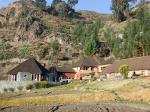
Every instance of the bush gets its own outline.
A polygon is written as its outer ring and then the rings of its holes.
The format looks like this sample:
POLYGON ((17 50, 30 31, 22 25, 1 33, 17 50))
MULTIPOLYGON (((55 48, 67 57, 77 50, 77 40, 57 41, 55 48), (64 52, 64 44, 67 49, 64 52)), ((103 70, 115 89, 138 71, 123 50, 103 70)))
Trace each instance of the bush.
POLYGON ((40 47, 39 51, 38 52, 38 53, 40 57, 40 58, 44 58, 45 57, 47 53, 47 49, 43 47, 40 47))
POLYGON ((44 88, 48 88, 49 86, 48 82, 44 81, 45 82, 35 82, 33 85, 35 89, 44 88))
POLYGON ((56 40, 51 43, 52 50, 53 48, 53 53, 54 55, 58 54, 61 50, 61 44, 56 40))
POLYGON ((46 4, 47 4, 46 0, 35 0, 35 5, 41 9, 46 9, 46 4))
POLYGON ((48 82, 44 81, 45 82, 39 82, 40 88, 48 88, 49 86, 48 82))
POLYGON ((31 56, 32 54, 32 48, 27 45, 23 46, 22 46, 19 51, 19 53, 22 58, 27 58, 31 56))
POLYGON ((27 84, 26 86, 26 90, 30 90, 33 89, 33 84, 27 84))
POLYGON ((9 92, 14 92, 16 90, 13 88, 8 88, 9 92))
POLYGON ((120 65, 119 72, 124 78, 125 79, 129 78, 128 77, 129 67, 128 65, 122 65, 121 67, 120 65))
POLYGON ((23 90, 23 86, 19 86, 16 88, 20 91, 22 91, 23 90))
POLYGON ((7 88, 3 88, 4 93, 5 92, 8 92, 8 89, 7 88))
POLYGON ((97 79, 98 78, 94 77, 90 80, 92 81, 96 81, 97 79))
POLYGON ((24 19, 28 16, 29 12, 29 10, 27 6, 23 6, 23 8, 18 16, 18 20, 20 21, 24 19))
POLYGON ((0 60, 5 60, 10 58, 10 54, 7 52, 2 51, 1 53, 0 51, 0 60))
POLYGON ((35 86, 33 87, 37 89, 40 88, 40 83, 38 82, 35 82, 33 85, 35 86))

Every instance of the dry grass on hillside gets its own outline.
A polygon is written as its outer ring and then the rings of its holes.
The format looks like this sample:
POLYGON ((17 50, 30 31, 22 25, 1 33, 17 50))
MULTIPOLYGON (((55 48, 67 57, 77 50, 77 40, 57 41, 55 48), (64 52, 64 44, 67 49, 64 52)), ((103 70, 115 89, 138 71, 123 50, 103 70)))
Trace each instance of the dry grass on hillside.
POLYGON ((77 103, 96 102, 100 102, 113 101, 116 97, 116 96, 110 93, 106 93, 106 92, 104 93, 94 93, 78 94, 62 95, 45 96, 35 97, 24 98, 12 99, 0 100, 0 106, 12 106, 29 105, 36 105, 41 104, 39 105, 50 104, 68 104, 77 103))
MULTIPOLYGON (((33 105, 44 104, 65 104, 80 103, 91 102, 89 103, 102 102, 125 102, 129 103, 133 102, 135 103, 146 104, 150 105, 150 94, 149 96, 150 90, 150 80, 148 79, 137 79, 133 80, 131 79, 127 79, 129 80, 111 81, 100 82, 94 81, 74 81, 71 83, 67 85, 64 85, 51 88, 45 89, 34 90, 28 93, 25 93, 26 94, 30 94, 34 92, 39 93, 43 92, 56 91, 62 90, 66 93, 62 92, 59 94, 51 94, 44 96, 37 96, 16 98, 12 97, 10 98, 6 98, 0 99, 0 106, 7 106, 22 105, 35 104, 33 105), (68 92, 67 94, 67 91, 74 91, 72 90, 77 90, 77 92, 70 93, 68 92)), ((6 94, 9 95, 9 93, 6 94)), ((13 96, 15 94, 14 92, 13 96)), ((20 94, 19 93, 15 93, 18 94, 20 94)), ((24 93, 20 93, 22 94, 24 94, 24 93)))

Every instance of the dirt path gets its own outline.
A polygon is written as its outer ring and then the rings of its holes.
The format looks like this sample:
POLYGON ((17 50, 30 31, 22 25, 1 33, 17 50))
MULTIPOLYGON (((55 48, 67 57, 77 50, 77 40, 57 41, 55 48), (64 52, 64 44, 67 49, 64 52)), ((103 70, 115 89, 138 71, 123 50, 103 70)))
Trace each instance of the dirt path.
POLYGON ((73 104, 71 105, 62 105, 50 106, 46 105, 40 106, 29 106, 13 107, 4 107, 0 108, 0 112, 150 112, 150 107, 149 109, 145 107, 134 106, 132 105, 115 104, 73 104))

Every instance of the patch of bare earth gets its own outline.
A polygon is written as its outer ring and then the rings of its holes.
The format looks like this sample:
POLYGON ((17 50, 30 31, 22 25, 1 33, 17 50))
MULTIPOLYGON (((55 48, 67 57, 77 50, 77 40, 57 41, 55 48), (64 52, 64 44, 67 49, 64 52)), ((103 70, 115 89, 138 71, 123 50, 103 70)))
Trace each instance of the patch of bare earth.
POLYGON ((2 107, 0 108, 0 112, 150 112, 150 108, 136 106, 134 105, 135 106, 124 104, 126 105, 120 104, 90 104, 86 103, 88 104, 82 103, 84 104, 77 104, 61 105, 54 105, 56 106, 49 105, 51 106, 47 105, 37 106, 38 105, 30 106, 31 105, 27 106, 19 106, 13 107, 15 106, 11 107, 12 106, 8 107, 2 107))

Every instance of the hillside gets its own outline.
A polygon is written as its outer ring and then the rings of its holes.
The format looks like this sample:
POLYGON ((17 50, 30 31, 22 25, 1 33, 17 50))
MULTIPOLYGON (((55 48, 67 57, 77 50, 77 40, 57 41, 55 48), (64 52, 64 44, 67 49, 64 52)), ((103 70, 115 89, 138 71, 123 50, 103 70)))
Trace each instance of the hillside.
MULTIPOLYGON (((91 23, 99 17, 99 18, 110 21, 110 15, 103 15, 88 11, 83 11, 79 12, 80 14, 78 18, 63 18, 56 16, 54 16, 46 12, 41 10, 33 5, 32 3, 28 2, 23 3, 23 4, 19 2, 10 3, 7 7, 0 9, 0 44, 1 42, 0 48, 1 52, 5 52, 4 56, 1 54, 0 58, 5 60, 8 59, 13 59, 14 64, 9 65, 4 62, 6 61, 2 61, 3 65, 1 63, 1 68, 6 68, 0 70, 0 73, 6 73, 8 68, 9 70, 11 67, 17 65, 14 63, 18 62, 16 58, 21 58, 20 55, 20 49, 24 47, 24 46, 28 46, 32 51, 31 56, 33 56, 37 58, 41 58, 39 56, 39 50, 41 47, 46 49, 47 53, 44 59, 48 60, 52 54, 53 50, 50 45, 55 41, 53 40, 57 40, 61 46, 61 51, 56 57, 55 55, 53 60, 54 60, 58 58, 68 57, 72 60, 68 62, 67 63, 71 63, 75 59, 72 56, 73 53, 79 53, 79 55, 82 51, 72 46, 72 41, 71 43, 70 39, 72 36, 73 30, 76 24, 82 21, 89 23, 91 23)), ((66 63, 66 61, 63 61, 62 64, 66 63)))
MULTIPOLYGON (((46 51, 46 56, 42 59, 46 60, 50 60, 52 59, 54 60, 58 58, 68 57, 70 61, 63 61, 61 64, 71 63, 75 61, 76 61, 77 57, 73 57, 73 53, 77 53, 81 54, 78 56, 81 56, 82 52, 83 51, 79 49, 74 46, 73 47, 73 42, 71 40, 73 32, 75 25, 82 21, 83 21, 88 24, 89 24, 93 22, 98 18, 102 18, 101 19, 105 24, 104 29, 106 25, 107 26, 112 26, 113 29, 118 32, 121 33, 124 28, 125 24, 126 26, 126 21, 121 23, 114 22, 112 19, 111 15, 105 14, 99 14, 95 12, 87 11, 79 11, 79 16, 75 18, 63 18, 49 14, 49 13, 41 10, 34 5, 29 1, 23 3, 21 2, 15 2, 8 5, 7 7, 0 9, 0 51, 3 52, 3 55, 0 55, 1 60, 11 59, 18 58, 22 58, 20 55, 20 49, 24 47, 24 46, 28 46, 31 50, 30 55, 40 59, 39 52, 39 50, 42 46, 46 51), (51 47, 52 43, 56 40, 57 40, 61 46, 61 52, 55 56, 52 57, 53 50, 51 47)), ((6 61, 2 61, 3 65, 1 63, 1 67, 5 67, 5 69, 0 69, 0 73, 6 73, 7 69, 8 69, 15 65, 10 65, 6 64, 6 61)), ((150 7, 150 2, 146 4, 150 7)), ((100 34, 99 38, 101 39, 102 37, 100 34)), ((16 63, 18 61, 11 61, 16 63)), ((132 9, 136 11, 136 8, 132 9)))
MULTIPOLYGON (((14 53, 10 53, 12 58, 13 57, 18 57, 18 48, 24 45, 28 45, 32 47, 35 51, 34 50, 33 56, 38 55, 36 51, 38 50, 39 46, 43 46, 48 47, 50 43, 54 40, 58 40, 61 45, 62 50, 61 54, 62 53, 67 56, 71 56, 72 53, 77 52, 81 52, 79 51, 78 51, 74 48, 72 48, 70 38, 71 38, 73 29, 76 24, 80 21, 90 22, 94 21, 98 17, 103 19, 104 20, 110 20, 110 15, 103 15, 92 12, 85 11, 81 11, 80 14, 80 18, 71 18, 73 19, 66 18, 62 18, 48 14, 47 12, 42 11, 34 6, 33 4, 29 3, 22 4, 17 2, 15 2, 4 8, 0 10, 0 42, 3 42, 8 44, 8 48, 7 50, 14 53)), ((49 51, 49 55, 51 51, 51 49, 50 48, 49 51)))

